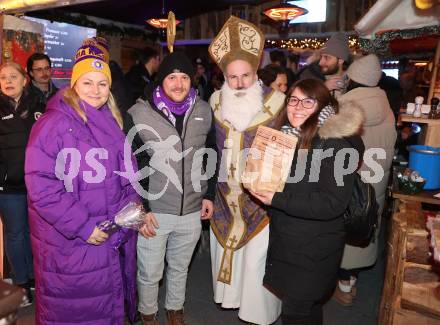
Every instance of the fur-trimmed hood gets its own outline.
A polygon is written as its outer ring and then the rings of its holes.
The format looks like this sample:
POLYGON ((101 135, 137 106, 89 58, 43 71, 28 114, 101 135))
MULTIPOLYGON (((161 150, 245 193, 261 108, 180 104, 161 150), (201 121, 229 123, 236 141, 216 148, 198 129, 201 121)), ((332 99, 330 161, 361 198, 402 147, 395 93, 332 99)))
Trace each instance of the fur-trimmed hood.
POLYGON ((322 126, 318 131, 319 136, 323 139, 336 138, 344 138, 352 136, 358 134, 360 135, 365 118, 362 110, 359 105, 352 101, 351 101, 340 104, 339 111, 338 113, 328 118, 322 126))

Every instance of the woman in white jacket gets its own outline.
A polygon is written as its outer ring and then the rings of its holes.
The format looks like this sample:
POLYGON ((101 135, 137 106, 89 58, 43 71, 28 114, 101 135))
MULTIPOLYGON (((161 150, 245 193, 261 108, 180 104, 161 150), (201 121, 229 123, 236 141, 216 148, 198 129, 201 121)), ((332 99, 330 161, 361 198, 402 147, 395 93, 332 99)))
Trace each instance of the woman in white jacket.
MULTIPOLYGON (((347 73, 349 80, 347 92, 339 98, 340 104, 360 107, 366 117, 363 126, 363 132, 361 136, 365 146, 366 158, 372 148, 378 148, 383 155, 370 157, 374 159, 375 163, 368 166, 364 162, 358 172, 367 171, 369 175, 378 177, 379 181, 371 181, 375 189, 376 197, 379 207, 379 226, 386 196, 386 190, 393 158, 396 138, 395 118, 391 109, 385 92, 377 86, 382 74, 379 58, 372 53, 353 62, 348 69, 347 73), (379 172, 383 170, 383 176, 379 172)), ((375 265, 378 253, 378 239, 379 229, 377 229, 375 237, 367 247, 363 248, 346 245, 341 266, 338 285, 333 298, 344 306, 350 306, 356 294, 356 289, 355 285, 359 269, 375 265)))

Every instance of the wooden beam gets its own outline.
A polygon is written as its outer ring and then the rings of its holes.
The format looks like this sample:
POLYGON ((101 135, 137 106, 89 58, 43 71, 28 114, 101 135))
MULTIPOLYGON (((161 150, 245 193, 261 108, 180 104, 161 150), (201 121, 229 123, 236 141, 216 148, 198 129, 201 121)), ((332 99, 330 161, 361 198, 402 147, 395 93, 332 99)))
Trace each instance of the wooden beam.
POLYGON ((433 96, 434 92, 434 90, 438 81, 438 76, 437 78, 438 73, 438 69, 440 64, 440 37, 437 43, 436 52, 434 58, 433 64, 433 68, 430 85, 428 99, 428 104, 430 104, 430 101, 433 96))

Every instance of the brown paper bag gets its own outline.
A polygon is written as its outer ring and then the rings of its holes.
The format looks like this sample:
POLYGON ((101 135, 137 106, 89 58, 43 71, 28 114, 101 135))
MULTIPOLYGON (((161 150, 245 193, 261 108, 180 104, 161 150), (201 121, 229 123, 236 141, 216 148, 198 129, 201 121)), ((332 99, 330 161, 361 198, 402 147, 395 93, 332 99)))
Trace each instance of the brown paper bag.
POLYGON ((284 188, 285 182, 289 174, 298 138, 292 135, 288 135, 274 129, 263 126, 259 126, 255 137, 247 157, 246 166, 242 176, 242 182, 244 187, 255 192, 265 191, 276 192, 282 192, 284 188))

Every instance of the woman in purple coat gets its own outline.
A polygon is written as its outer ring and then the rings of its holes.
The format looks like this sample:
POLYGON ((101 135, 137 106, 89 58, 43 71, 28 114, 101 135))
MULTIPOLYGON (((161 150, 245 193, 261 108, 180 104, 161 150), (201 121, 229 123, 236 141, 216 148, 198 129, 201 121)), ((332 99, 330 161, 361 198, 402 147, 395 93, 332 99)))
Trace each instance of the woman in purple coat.
MULTIPOLYGON (((96 226, 106 220, 111 220, 128 202, 138 202, 138 196, 128 180, 114 172, 124 171, 124 135, 121 129, 122 120, 110 91, 111 79, 109 67, 102 59, 102 51, 92 46, 83 46, 78 50, 72 73, 71 86, 60 91, 49 101, 46 112, 33 127, 26 153, 25 176, 28 193, 30 227, 36 284, 36 324, 90 324, 99 325, 124 324, 125 306, 132 321, 135 309, 135 265, 136 239, 134 230, 121 229, 109 236, 96 226)), ((132 158, 132 166, 137 166, 132 158)))

